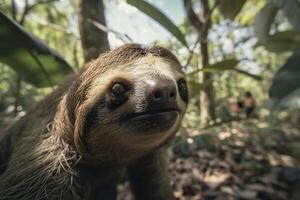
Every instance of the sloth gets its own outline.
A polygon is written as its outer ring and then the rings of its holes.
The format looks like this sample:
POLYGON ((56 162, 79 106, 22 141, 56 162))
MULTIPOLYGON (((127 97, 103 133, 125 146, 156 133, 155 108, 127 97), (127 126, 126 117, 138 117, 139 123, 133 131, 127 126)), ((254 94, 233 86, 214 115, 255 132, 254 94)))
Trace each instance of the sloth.
POLYGON ((117 196, 116 186, 123 170, 126 170, 135 200, 166 200, 173 199, 167 165, 166 146, 178 130, 187 107, 188 101, 188 92, 186 80, 180 64, 174 55, 167 49, 160 47, 146 47, 136 44, 128 44, 103 54, 89 63, 78 72, 71 75, 49 95, 35 106, 22 118, 0 135, 0 199, 44 200, 69 199, 114 200, 117 196))

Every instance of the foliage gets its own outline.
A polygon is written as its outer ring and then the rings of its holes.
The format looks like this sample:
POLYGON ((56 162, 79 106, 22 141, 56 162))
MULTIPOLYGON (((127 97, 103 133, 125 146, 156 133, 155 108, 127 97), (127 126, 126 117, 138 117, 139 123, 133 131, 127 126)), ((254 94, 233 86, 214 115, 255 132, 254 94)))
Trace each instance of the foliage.
POLYGON ((269 41, 269 34, 270 28, 272 24, 277 13, 278 9, 276 6, 271 3, 269 3, 264 6, 257 15, 255 20, 254 27, 255 33, 259 40, 264 44, 268 43, 269 41))
POLYGON ((38 39, 28 32, 23 28, 5 16, 5 14, 0 11, 0 22, 1 26, 0 33, 0 37, 2 41, 0 45, 0 61, 10 66, 20 74, 27 81, 39 87, 52 86, 56 84, 60 81, 64 79, 65 75, 73 71, 72 69, 64 59, 53 50, 49 48, 43 43, 38 39))
POLYGON ((244 5, 246 2, 246 0, 220 0, 220 4, 219 7, 221 12, 223 16, 232 20, 236 19, 235 18, 241 10, 244 5))
MULTIPOLYGON (((70 18, 75 12, 75 5, 71 2, 52 0, 43 1, 45 0, 22 1, 24 2, 16 1, 15 7, 11 6, 14 1, 6 0, 0 0, 0 8, 3 13, 18 22, 24 19, 22 23, 23 29, 29 32, 30 38, 34 35, 38 36, 39 39, 33 40, 40 42, 41 39, 44 43, 42 46, 38 45, 38 49, 43 47, 47 44, 46 50, 49 49, 54 49, 69 63, 74 67, 72 70, 68 69, 65 74, 78 68, 82 65, 83 61, 82 50, 78 42, 78 30, 74 29, 74 20, 70 18)), ((38 88, 28 82, 25 82, 21 76, 28 75, 30 79, 43 81, 37 85, 49 84, 48 80, 42 77, 45 76, 40 72, 38 68, 34 68, 29 71, 18 73, 9 66, 2 63, 0 63, 1 73, 0 77, 1 81, 0 85, 1 89, 0 96, 0 116, 0 127, 5 126, 6 122, 12 123, 11 121, 14 117, 18 118, 24 114, 28 108, 33 106, 36 102, 42 98, 52 90, 51 88, 38 88), (37 74, 31 74, 32 70, 36 70, 37 74)), ((54 79, 55 84, 63 78, 61 75, 57 77, 50 72, 51 79, 54 79)), ((51 58, 51 54, 47 54, 51 61, 50 63, 56 63, 59 61, 56 61, 51 58)), ((10 42, 2 39, 0 46, 10 42)), ((29 56, 26 60, 22 60, 22 63, 32 61, 29 56)), ((25 70, 27 69, 18 64, 17 69, 25 70)), ((51 68, 59 71, 62 66, 56 67, 55 66, 51 68)), ((1 48, 2 52, 9 53, 1 48)), ((11 33, 12 37, 17 33, 11 33)), ((14 40, 19 41, 20 37, 14 40)))
MULTIPOLYGON (((300 45, 299 33, 291 30, 287 30, 279 32, 278 31, 271 35, 270 30, 278 11, 282 7, 277 7, 278 3, 269 2, 271 3, 266 4, 264 8, 257 14, 254 27, 255 28, 255 32, 258 38, 262 44, 266 46, 267 49, 271 51, 278 52, 291 51, 300 45)), ((300 6, 294 5, 295 1, 293 0, 289 0, 282 8, 284 12, 288 17, 289 20, 291 20, 291 16, 294 16, 296 19, 292 20, 294 23, 295 30, 297 30, 297 25, 298 25, 296 13, 300 13, 300 6), (297 6, 291 10, 287 12, 285 11, 286 7, 291 7, 292 5, 297 6), (295 14, 292 13, 295 12, 295 14)))
POLYGON ((239 62, 238 60, 234 59, 228 59, 211 65, 205 66, 202 68, 188 74, 189 75, 191 75, 197 73, 198 71, 213 72, 218 72, 226 70, 234 69, 237 65, 239 62))
POLYGON ((267 49, 276 53, 289 52, 294 50, 295 48, 300 47, 300 33, 298 33, 292 30, 286 30, 288 31, 283 31, 277 32, 270 37, 270 41, 267 43, 266 48, 267 49))
POLYGON ((299 76, 300 78, 300 66, 299 68, 300 60, 300 49, 296 49, 292 55, 292 56, 288 58, 287 62, 281 67, 275 75, 271 86, 269 91, 270 95, 272 98, 281 99, 290 94, 294 91, 300 87, 299 76))
MULTIPOLYGON (((266 5, 258 14, 255 21, 255 32, 258 38, 263 45, 265 45, 268 50, 275 52, 281 53, 287 51, 291 51, 300 47, 300 36, 299 32, 300 28, 300 21, 299 19, 300 7, 299 3, 294 0, 289 0, 285 1, 279 0, 274 0, 266 4, 266 5), (290 22, 294 30, 288 30, 280 31, 276 30, 276 33, 270 34, 271 27, 274 22, 276 14, 280 8, 290 22)), ((297 69, 300 63, 296 57, 298 50, 295 50, 294 54, 290 57, 286 64, 284 64, 274 77, 271 87, 269 91, 271 97, 274 98, 281 99, 288 95, 299 87, 295 78, 299 74, 297 69)))

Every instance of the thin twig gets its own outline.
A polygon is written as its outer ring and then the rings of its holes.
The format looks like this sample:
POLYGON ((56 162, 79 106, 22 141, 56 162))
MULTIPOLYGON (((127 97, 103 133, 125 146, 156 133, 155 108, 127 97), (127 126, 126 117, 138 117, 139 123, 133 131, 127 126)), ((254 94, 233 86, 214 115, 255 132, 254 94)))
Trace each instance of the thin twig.
POLYGON ((216 0, 215 3, 211 9, 207 8, 205 8, 209 10, 203 20, 199 20, 201 19, 197 16, 192 7, 192 4, 190 0, 183 0, 185 10, 190 22, 198 32, 198 36, 196 41, 193 46, 191 50, 190 48, 189 51, 190 55, 184 67, 185 68, 189 65, 191 61, 198 43, 202 40, 203 40, 203 36, 204 32, 210 24, 211 16, 213 11, 215 10, 219 3, 219 0, 216 0))
POLYGON ((94 25, 96 27, 102 31, 103 31, 107 33, 112 33, 119 39, 124 42, 124 43, 133 42, 133 39, 131 38, 126 34, 121 33, 115 30, 111 29, 97 21, 90 19, 87 20, 94 25))
POLYGON ((197 47, 197 45, 200 41, 201 38, 199 34, 196 41, 195 41, 193 46, 192 49, 188 49, 190 54, 190 55, 187 60, 187 61, 183 67, 185 69, 186 69, 188 65, 189 65, 191 61, 193 56, 194 56, 196 47, 197 47))
POLYGON ((19 22, 22 26, 23 25, 27 16, 29 12, 37 6, 41 5, 42 4, 46 4, 51 3, 59 0, 49 0, 39 1, 31 5, 29 5, 28 0, 25 0, 25 7, 23 13, 19 22))
POLYGON ((38 17, 34 17, 33 20, 40 24, 40 25, 45 26, 52 29, 59 31, 60 31, 77 39, 77 40, 81 40, 80 39, 79 35, 78 35, 75 33, 69 30, 66 29, 68 28, 59 25, 57 24, 52 23, 48 21, 38 17))
POLYGON ((216 9, 220 2, 220 0, 215 0, 215 3, 214 4, 207 14, 205 18, 207 19, 205 20, 211 20, 211 17, 214 10, 216 9))
POLYGON ((201 34, 204 24, 198 17, 195 13, 192 7, 192 5, 191 0, 183 0, 184 7, 188 18, 191 24, 195 27, 199 34, 200 35, 201 35, 200 32, 201 34))

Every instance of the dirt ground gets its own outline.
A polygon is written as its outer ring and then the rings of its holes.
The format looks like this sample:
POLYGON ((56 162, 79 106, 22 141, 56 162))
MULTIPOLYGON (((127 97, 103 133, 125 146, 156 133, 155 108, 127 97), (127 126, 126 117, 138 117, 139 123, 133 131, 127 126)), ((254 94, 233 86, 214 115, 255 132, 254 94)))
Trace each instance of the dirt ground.
MULTIPOLYGON (((300 200, 300 195, 296 193, 300 190, 300 169, 299 165, 300 157, 300 129, 291 126, 283 125, 278 128, 270 127, 266 124, 255 121, 247 121, 233 123, 217 127, 205 131, 189 130, 185 130, 187 137, 183 138, 177 138, 171 146, 170 162, 169 169, 171 176, 171 182, 176 200, 252 200, 256 199, 267 200, 300 200)), ((125 183, 119 186, 119 200, 127 200, 132 199, 129 183, 125 183)))

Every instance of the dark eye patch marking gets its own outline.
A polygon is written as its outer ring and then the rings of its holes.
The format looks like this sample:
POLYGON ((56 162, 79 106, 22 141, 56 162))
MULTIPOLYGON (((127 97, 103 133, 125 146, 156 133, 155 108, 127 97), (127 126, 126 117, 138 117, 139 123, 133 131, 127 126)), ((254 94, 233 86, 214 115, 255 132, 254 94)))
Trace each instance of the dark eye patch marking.
POLYGON ((97 121, 100 120, 100 116, 99 115, 100 113, 105 111, 105 104, 101 101, 96 104, 90 109, 88 115, 87 113, 86 120, 84 125, 84 129, 87 133, 88 132, 92 129, 95 124, 97 124, 97 121))
POLYGON ((112 100, 110 96, 107 94, 105 94, 89 111, 89 112, 86 117, 86 120, 84 130, 87 132, 89 132, 94 126, 95 128, 97 124, 101 123, 102 117, 107 116, 107 113, 111 112, 118 107, 120 107, 118 105, 122 104, 121 101, 116 100, 112 100))
POLYGON ((105 100, 105 104, 109 110, 114 110, 116 109, 123 104, 128 100, 129 94, 127 91, 126 93, 125 93, 121 95, 115 96, 116 95, 111 95, 107 94, 105 100))
POLYGON ((99 123, 99 120, 101 120, 101 116, 113 111, 122 105, 128 100, 130 93, 131 89, 130 84, 128 81, 121 79, 114 79, 108 86, 105 93, 99 97, 99 99, 96 104, 92 107, 87 115, 86 119, 85 128, 86 131, 90 131, 93 127, 94 126, 99 123), (114 91, 112 90, 115 85, 119 85, 117 87, 121 86, 123 88, 118 88, 114 91))

